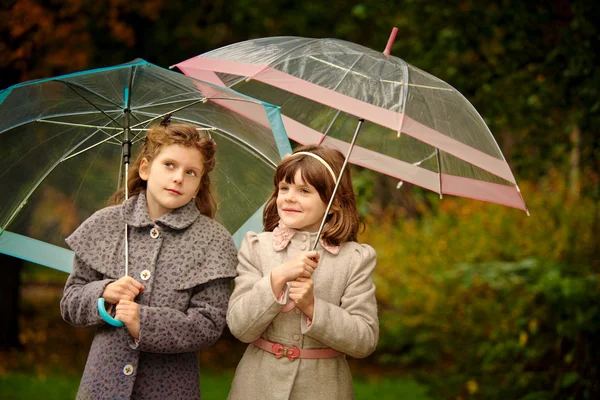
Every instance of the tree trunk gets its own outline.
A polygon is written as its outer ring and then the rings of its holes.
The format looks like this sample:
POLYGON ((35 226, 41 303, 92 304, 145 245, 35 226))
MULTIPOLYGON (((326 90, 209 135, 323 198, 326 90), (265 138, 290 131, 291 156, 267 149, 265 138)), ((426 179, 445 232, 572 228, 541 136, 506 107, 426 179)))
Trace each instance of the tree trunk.
POLYGON ((0 268, 2 272, 2 279, 0 279, 0 349, 20 348, 21 344, 19 340, 19 302, 21 282, 20 277, 20 271, 24 261, 4 254, 0 254, 0 268))

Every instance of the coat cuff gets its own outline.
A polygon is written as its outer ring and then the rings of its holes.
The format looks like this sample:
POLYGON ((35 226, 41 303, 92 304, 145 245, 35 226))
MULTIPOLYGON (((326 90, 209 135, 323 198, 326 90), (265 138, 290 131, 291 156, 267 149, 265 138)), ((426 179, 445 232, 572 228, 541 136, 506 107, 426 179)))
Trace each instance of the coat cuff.
POLYGON ((319 306, 322 300, 321 300, 314 296, 313 315, 312 319, 308 317, 304 314, 302 314, 302 318, 301 331, 303 335, 309 334, 319 328, 319 306))
MULTIPOLYGON (((105 280, 89 282, 86 286, 90 289, 88 289, 92 296, 91 300, 94 304, 95 313, 93 317, 97 322, 99 324, 106 324, 106 322, 100 315, 98 309, 97 302, 99 298, 101 298, 104 291, 107 286, 115 281, 115 279, 105 279, 105 280)), ((105 303, 105 307, 107 312, 110 316, 114 317, 116 312, 116 308, 114 304, 110 303, 105 303)))

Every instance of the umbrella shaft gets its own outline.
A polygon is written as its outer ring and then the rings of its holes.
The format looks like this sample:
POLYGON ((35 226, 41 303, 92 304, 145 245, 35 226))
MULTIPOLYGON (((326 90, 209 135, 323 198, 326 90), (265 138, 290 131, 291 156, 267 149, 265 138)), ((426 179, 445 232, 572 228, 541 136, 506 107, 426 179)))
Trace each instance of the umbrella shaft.
POLYGON ((343 174, 347 165, 354 146, 361 127, 364 120, 363 118, 359 118, 358 124, 346 156, 344 162, 340 171, 332 194, 321 223, 317 235, 316 239, 312 246, 311 251, 315 250, 318 243, 328 215, 332 205, 339 186, 341 182, 343 174))
MULTIPOLYGON (((126 222, 125 224, 124 237, 124 258, 125 276, 128 276, 128 226, 126 222)), ((127 179, 128 175, 128 165, 129 165, 128 161, 124 164, 125 168, 124 189, 125 197, 126 201, 128 198, 128 183, 127 179)))

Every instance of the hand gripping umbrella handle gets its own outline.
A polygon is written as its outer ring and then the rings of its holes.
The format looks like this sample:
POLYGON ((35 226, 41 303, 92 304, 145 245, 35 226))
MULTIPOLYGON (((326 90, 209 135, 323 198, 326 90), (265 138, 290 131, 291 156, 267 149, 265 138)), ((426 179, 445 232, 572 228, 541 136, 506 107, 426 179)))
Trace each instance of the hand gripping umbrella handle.
POLYGON ((122 321, 114 319, 113 317, 109 315, 105 308, 105 299, 101 297, 98 300, 97 304, 99 313, 102 318, 105 321, 109 324, 116 327, 122 327, 125 325, 122 321))

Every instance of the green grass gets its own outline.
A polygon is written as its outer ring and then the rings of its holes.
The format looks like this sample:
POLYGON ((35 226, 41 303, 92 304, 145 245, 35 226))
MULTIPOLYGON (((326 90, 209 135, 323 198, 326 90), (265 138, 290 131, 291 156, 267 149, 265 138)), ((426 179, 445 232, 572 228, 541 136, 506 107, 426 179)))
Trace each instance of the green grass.
POLYGON ((23 374, 5 374, 0 377, 0 397, 4 400, 27 400, 34 399, 57 400, 74 399, 78 388, 80 377, 48 376, 42 378, 23 374))
MULTIPOLYGON (((46 400, 54 400, 75 399, 80 377, 54 376, 48 376, 41 378, 23 374, 11 374, 0 375, 0 397, 4 400, 27 400, 37 398, 42 398, 46 400)), ((386 379, 378 381, 367 381, 355 379, 354 384, 357 400, 365 400, 372 399, 383 400, 403 398, 414 400, 431 400, 432 398, 428 396, 426 388, 411 380, 394 380, 386 379)), ((225 399, 228 393, 233 376, 229 373, 220 374, 208 373, 201 373, 201 384, 203 399, 210 400, 218 400, 225 399)))

